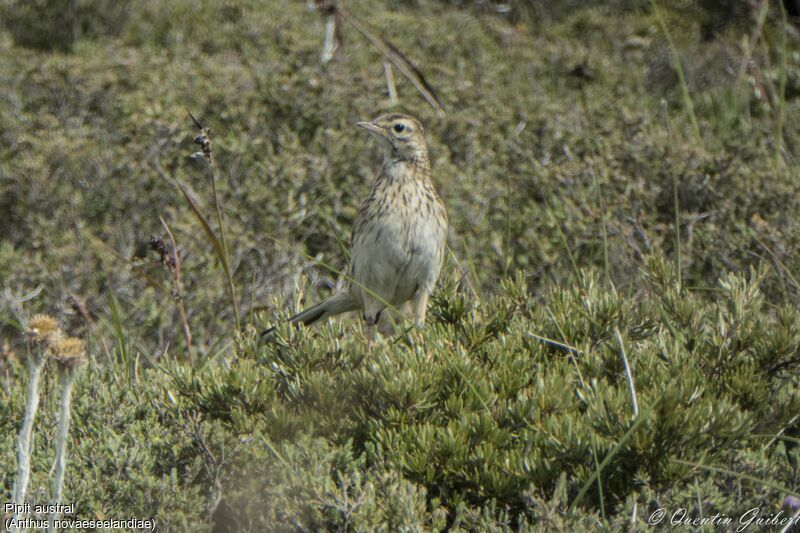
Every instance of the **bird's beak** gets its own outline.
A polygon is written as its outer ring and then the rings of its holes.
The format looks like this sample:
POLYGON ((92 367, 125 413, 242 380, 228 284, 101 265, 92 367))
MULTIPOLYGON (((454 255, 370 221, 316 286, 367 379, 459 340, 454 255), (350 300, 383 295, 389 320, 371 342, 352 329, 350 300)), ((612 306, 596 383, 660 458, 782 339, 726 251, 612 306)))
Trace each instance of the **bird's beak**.
POLYGON ((385 132, 384 129, 377 125, 372 122, 357 122, 356 125, 360 127, 365 129, 370 132, 380 136, 385 136, 385 132))

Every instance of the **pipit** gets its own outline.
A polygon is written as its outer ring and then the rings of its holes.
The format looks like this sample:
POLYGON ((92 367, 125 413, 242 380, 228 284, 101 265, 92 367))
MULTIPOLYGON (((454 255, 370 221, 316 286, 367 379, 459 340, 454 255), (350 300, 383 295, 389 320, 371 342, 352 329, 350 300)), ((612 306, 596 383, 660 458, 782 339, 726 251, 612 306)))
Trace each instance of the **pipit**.
MULTIPOLYGON (((372 121, 356 123, 379 138, 385 150, 382 172, 375 181, 370 195, 362 204, 355 220, 351 236, 351 260, 348 289, 290 318, 290 322, 308 324, 342 313, 359 310, 367 326, 368 344, 372 338, 372 328, 380 319, 382 311, 388 307, 395 309, 410 302, 413 319, 418 327, 424 324, 428 299, 435 285, 443 262, 447 229, 447 217, 445 208, 430 180, 430 165, 422 125, 415 119, 407 115, 387 114, 372 121)), ((273 332, 273 327, 263 334, 273 332)))

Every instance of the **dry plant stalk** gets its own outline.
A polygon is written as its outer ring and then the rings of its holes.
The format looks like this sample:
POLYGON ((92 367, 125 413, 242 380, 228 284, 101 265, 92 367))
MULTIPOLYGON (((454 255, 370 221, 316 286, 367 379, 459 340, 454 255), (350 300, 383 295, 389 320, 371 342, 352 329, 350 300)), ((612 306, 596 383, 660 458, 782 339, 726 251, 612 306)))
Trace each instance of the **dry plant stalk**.
MULTIPOLYGON (((46 355, 52 346, 60 340, 62 334, 56 320, 48 315, 36 315, 29 320, 25 332, 27 340, 27 355, 25 362, 29 372, 26 407, 23 421, 18 440, 18 468, 13 495, 13 502, 19 505, 24 504, 27 492, 27 488, 30 477, 30 464, 33 435, 32 429, 39 402, 39 385, 42 370, 47 359, 46 355)), ((16 511, 14 515, 15 522, 22 518, 24 513, 16 511)))
POLYGON ((176 242, 170 229, 162 217, 159 217, 162 224, 169 237, 171 244, 171 251, 161 236, 151 236, 148 242, 149 247, 159 255, 160 261, 167 271, 169 275, 172 287, 171 294, 177 305, 186 347, 186 360, 191 359, 192 347, 192 336, 188 321, 183 298, 181 275, 181 264, 176 242))
POLYGON ((323 64, 328 63, 333 58, 335 53, 338 49, 342 42, 341 37, 339 18, 332 2, 318 2, 316 7, 326 18, 325 26, 326 30, 325 39, 321 56, 321 61, 323 64))
MULTIPOLYGON (((79 372, 86 362, 85 342, 80 339, 71 337, 56 342, 51 348, 51 356, 56 363, 60 375, 61 391, 61 396, 56 445, 56 468, 52 501, 53 504, 60 504, 63 500, 63 486, 67 459, 66 454, 68 433, 70 421, 72 391, 79 372)), ((56 531, 55 522, 61 514, 55 511, 49 515, 49 531, 56 531)))
POLYGON ((211 180, 216 214, 219 230, 219 238, 215 233, 195 201, 183 185, 176 181, 187 202, 201 225, 207 238, 211 243, 223 267, 227 282, 237 331, 241 330, 237 297, 232 275, 230 268, 229 255, 222 214, 216 183, 216 179, 213 162, 213 155, 210 129, 206 128, 187 110, 188 114, 200 132, 194 139, 194 143, 200 146, 211 180))

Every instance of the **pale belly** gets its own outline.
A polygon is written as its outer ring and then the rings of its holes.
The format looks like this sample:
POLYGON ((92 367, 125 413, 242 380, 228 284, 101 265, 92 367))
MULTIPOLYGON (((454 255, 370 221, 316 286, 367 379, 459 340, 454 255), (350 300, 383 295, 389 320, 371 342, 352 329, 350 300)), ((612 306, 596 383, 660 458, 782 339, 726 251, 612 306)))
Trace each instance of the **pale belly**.
POLYGON ((352 251, 352 273, 351 292, 363 305, 370 300, 378 300, 385 304, 397 306, 411 299, 420 287, 430 292, 438 277, 441 264, 444 239, 444 229, 434 222, 421 216, 417 210, 409 216, 401 216, 391 212, 372 220, 355 240, 352 251))

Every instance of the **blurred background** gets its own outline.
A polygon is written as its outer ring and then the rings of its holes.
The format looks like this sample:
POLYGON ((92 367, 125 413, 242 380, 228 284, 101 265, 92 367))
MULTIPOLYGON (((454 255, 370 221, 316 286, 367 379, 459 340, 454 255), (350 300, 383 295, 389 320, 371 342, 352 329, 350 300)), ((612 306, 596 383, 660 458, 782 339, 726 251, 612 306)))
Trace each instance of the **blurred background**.
POLYGON ((797 272, 796 164, 800 70, 796 3, 742 0, 653 3, 633 0, 597 2, 342 1, 348 20, 331 15, 333 3, 58 0, 2 3, 0 129, 0 279, 6 320, 16 323, 13 301, 41 289, 25 308, 54 311, 77 329, 108 326, 114 313, 138 350, 156 359, 183 342, 169 274, 147 244, 149 236, 167 237, 159 216, 170 226, 182 260, 183 300, 200 354, 213 353, 228 336, 232 311, 220 262, 175 182, 185 183, 206 217, 215 221, 210 179, 191 141, 198 132, 186 114, 189 109, 212 133, 218 186, 240 314, 250 323, 254 310, 264 309, 263 322, 308 280, 309 299, 323 298, 340 279, 314 260, 343 270, 351 222, 381 163, 377 148, 352 124, 390 110, 414 114, 426 125, 436 183, 451 218, 449 270, 483 295, 493 293, 500 279, 522 272, 533 295, 574 275, 574 267, 596 266, 622 291, 635 292, 641 256, 655 249, 674 255, 677 204, 686 282, 701 289, 712 287, 723 270, 740 270, 761 259, 778 265, 767 283, 771 299, 796 301, 799 294, 783 270, 797 272), (395 66, 396 101, 389 98, 383 50, 359 30, 365 29, 396 48, 424 77, 447 114, 442 117, 395 66), (324 63, 327 22, 338 19, 334 54, 324 63))

